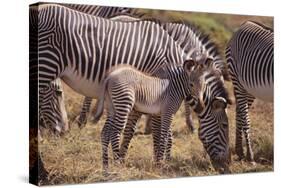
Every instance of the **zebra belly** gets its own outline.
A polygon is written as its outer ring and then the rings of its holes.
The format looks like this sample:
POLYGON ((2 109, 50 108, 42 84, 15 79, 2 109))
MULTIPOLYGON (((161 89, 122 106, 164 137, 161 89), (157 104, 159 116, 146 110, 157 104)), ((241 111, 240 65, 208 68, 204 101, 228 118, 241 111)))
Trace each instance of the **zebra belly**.
POLYGON ((75 91, 80 94, 88 97, 97 98, 100 94, 101 88, 101 84, 100 84, 91 80, 86 79, 86 78, 79 75, 74 71, 66 70, 62 77, 62 80, 70 87, 75 91))
POLYGON ((136 102, 134 106, 134 108, 135 110, 143 113, 150 114, 159 115, 161 111, 161 106, 156 104, 147 105, 142 103, 136 102))
POLYGON ((273 91, 273 85, 269 85, 271 86, 264 86, 254 87, 256 88, 252 87, 246 87, 244 86, 247 91, 252 95, 257 98, 267 102, 273 102, 273 96, 274 98, 273 91))

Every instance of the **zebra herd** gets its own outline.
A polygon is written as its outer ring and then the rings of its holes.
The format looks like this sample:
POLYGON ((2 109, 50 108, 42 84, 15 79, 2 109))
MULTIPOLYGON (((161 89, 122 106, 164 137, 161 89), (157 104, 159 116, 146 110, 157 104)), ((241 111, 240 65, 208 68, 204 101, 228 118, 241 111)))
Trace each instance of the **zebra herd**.
POLYGON ((135 13, 133 9, 125 8, 99 7, 88 5, 58 4, 38 4, 30 6, 30 33, 38 33, 30 36, 30 44, 39 44, 30 48, 30 54, 37 54, 38 59, 31 57, 31 76, 38 75, 39 95, 39 116, 41 124, 58 132, 63 132, 69 130, 61 85, 59 79, 63 81, 75 91, 85 97, 81 113, 78 119, 81 125, 86 123, 86 115, 90 108, 92 98, 98 99, 95 120, 102 115, 105 101, 107 110, 107 118, 101 134, 103 166, 105 173, 108 169, 108 144, 111 144, 115 161, 124 160, 138 120, 142 114, 148 114, 151 118, 154 149, 154 160, 158 162, 171 159, 170 151, 172 146, 171 120, 184 100, 188 125, 194 130, 190 112, 190 107, 196 112, 199 122, 198 135, 211 160, 213 167, 221 173, 229 172, 230 157, 229 142, 229 125, 226 111, 227 105, 231 103, 224 81, 229 80, 228 71, 234 86, 234 92, 236 100, 236 152, 240 159, 244 158, 242 143, 242 132, 245 136, 247 147, 247 157, 250 161, 254 159, 249 135, 250 125, 248 110, 255 97, 273 101, 273 31, 263 25, 249 21, 245 22, 233 36, 227 46, 225 63, 216 46, 209 38, 187 23, 164 23, 134 17, 135 13), (123 129, 123 139, 120 145, 120 134, 123 129))

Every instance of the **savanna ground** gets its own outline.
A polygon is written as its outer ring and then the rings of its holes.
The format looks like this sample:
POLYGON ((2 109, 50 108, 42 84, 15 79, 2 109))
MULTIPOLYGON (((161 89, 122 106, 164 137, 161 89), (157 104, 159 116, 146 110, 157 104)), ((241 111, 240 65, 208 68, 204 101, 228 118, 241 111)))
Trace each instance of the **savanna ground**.
MULTIPOLYGON (((173 133, 172 159, 165 169, 159 169, 154 166, 152 158, 152 136, 140 134, 135 135, 131 142, 125 164, 123 165, 116 165, 110 160, 110 171, 115 173, 106 177, 102 175, 102 171, 100 133, 106 117, 103 117, 97 124, 87 123, 86 127, 80 130, 74 120, 80 111, 83 97, 64 85, 66 101, 66 106, 71 126, 70 132, 60 138, 47 133, 40 145, 40 149, 45 166, 50 174, 48 184, 88 183, 106 181, 119 181, 149 179, 170 178, 192 176, 197 176, 214 175, 218 173, 213 170, 208 157, 198 137, 197 132, 194 134, 190 134, 185 124, 184 107, 180 108, 172 123, 173 133)), ((230 129, 230 145, 232 153, 232 162, 230 168, 233 173, 273 171, 273 104, 266 103, 259 100, 256 100, 250 110, 250 116, 252 125, 251 130, 251 134, 256 163, 255 167, 246 161, 235 161, 234 147, 235 137, 235 104, 228 106, 228 113, 230 129)), ((218 14, 199 13, 164 11, 153 10, 139 10, 139 12, 144 12, 148 17, 152 16, 165 21, 188 21, 198 26, 204 33, 208 34, 219 47, 222 53, 226 44, 232 34, 244 21, 249 20, 257 21, 273 28, 273 19, 269 17, 245 16, 218 14)), ((143 117, 138 124, 138 132, 143 132, 145 122, 143 117)), ((231 94, 233 93, 231 82, 225 83, 231 94)), ((198 127, 197 119, 193 113, 195 125, 198 127)))

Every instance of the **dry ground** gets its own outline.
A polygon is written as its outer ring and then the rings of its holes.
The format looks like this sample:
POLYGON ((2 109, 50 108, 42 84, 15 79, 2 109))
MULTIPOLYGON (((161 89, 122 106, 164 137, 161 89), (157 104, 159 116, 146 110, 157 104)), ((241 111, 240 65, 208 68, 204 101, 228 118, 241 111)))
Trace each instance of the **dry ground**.
MULTIPOLYGON (((172 160, 165 169, 160 170, 154 167, 152 160, 152 139, 151 135, 135 135, 131 143, 125 165, 115 165, 110 161, 110 170, 115 173, 107 177, 103 177, 101 169, 101 152, 100 133, 105 119, 103 118, 99 123, 95 125, 89 122, 81 131, 73 121, 80 111, 83 97, 79 95, 66 86, 64 86, 67 110, 72 127, 71 131, 63 137, 58 137, 48 134, 45 137, 44 141, 40 143, 40 149, 47 169, 50 173, 49 184, 57 184, 88 183, 106 181, 121 181, 143 179, 174 178, 177 177, 196 176, 213 175, 218 174, 212 168, 208 158, 198 137, 197 133, 193 134, 188 133, 185 123, 184 112, 183 108, 177 113, 172 124, 173 130, 173 135, 172 160)), ((252 123, 252 140, 255 157, 257 164, 253 166, 246 162, 238 162, 234 160, 231 165, 232 173, 239 173, 269 171, 273 171, 273 105, 256 100, 250 111, 250 115, 252 123)), ((273 27, 273 19, 269 17, 242 16, 199 13, 187 13, 146 10, 145 13, 151 16, 160 18, 166 20, 173 20, 190 21, 199 26, 204 32, 209 34, 219 46, 222 52, 233 31, 246 20, 255 20, 273 27)), ((230 127, 230 138, 231 150, 234 152, 235 130, 235 105, 228 106, 228 112, 230 127)), ((139 131, 142 132, 144 127, 143 119, 139 124, 139 131)), ((227 83, 230 93, 232 93, 231 84, 227 83)), ((194 120, 198 126, 196 117, 194 115, 194 120)), ((234 153, 232 159, 236 159, 234 153)))

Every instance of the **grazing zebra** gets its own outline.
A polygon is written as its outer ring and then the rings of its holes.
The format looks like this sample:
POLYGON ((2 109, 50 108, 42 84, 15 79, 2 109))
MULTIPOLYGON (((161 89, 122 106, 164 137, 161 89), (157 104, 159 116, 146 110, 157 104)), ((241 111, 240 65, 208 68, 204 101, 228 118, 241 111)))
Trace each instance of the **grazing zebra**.
MULTIPOLYGON (((195 73, 190 73, 192 65, 193 67, 195 63, 191 60, 184 63, 183 67, 170 67, 166 69, 167 77, 166 79, 161 79, 157 77, 152 77, 147 75, 128 66, 117 68, 108 74, 108 75, 103 82, 103 88, 101 93, 101 97, 97 105, 97 110, 94 120, 97 122, 103 113, 105 98, 107 102, 107 111, 108 117, 101 133, 103 166, 105 171, 108 167, 108 146, 111 142, 114 159, 119 161, 119 140, 122 129, 126 126, 128 117, 132 110, 150 114, 161 115, 160 150, 156 157, 156 161, 162 160, 162 156, 168 142, 168 136, 173 115, 177 112, 184 98, 189 98, 190 101, 198 105, 201 105, 200 99, 197 97, 201 96, 201 86, 200 77, 196 76, 194 80, 189 78, 195 73), (193 80, 196 88, 191 89, 191 83, 193 80)), ((197 72, 197 70, 192 71, 197 72)))
MULTIPOLYGON (((46 102, 42 104, 40 102, 39 104, 42 109, 50 109, 47 111, 43 111, 46 113, 41 114, 40 117, 41 123, 39 128, 45 127, 52 127, 52 129, 56 132, 60 132, 60 130, 68 130, 69 128, 67 120, 67 117, 66 110, 63 104, 58 104, 55 102, 62 101, 63 103, 63 100, 57 100, 55 96, 47 98, 50 100, 54 99, 54 101, 49 101, 48 103, 46 102), (60 108, 58 108, 54 111, 50 110, 53 109, 48 105, 52 105, 50 104, 53 103, 53 106, 60 106, 60 108), (44 119, 47 119, 46 121, 48 125, 44 125, 44 119), (57 113, 60 112, 57 110, 61 110, 61 113, 57 113), (52 126, 51 123, 55 123, 52 126), (43 106, 46 104, 48 106, 43 106), (48 119, 52 119, 49 121, 48 119), (55 129, 53 128, 56 127, 55 129)), ((111 17, 118 13, 131 13, 132 9, 128 8, 116 7, 112 7, 98 6, 90 5, 68 4, 61 4, 64 6, 83 12, 97 16, 102 17, 106 17, 104 18, 111 17)), ((57 98, 60 98, 62 94, 62 89, 59 81, 56 81, 53 86, 50 87, 52 88, 56 88, 58 94, 57 98)), ((86 109, 82 109, 82 111, 87 111, 86 109)), ((83 113, 81 113, 81 117, 83 117, 83 113)), ((86 104, 84 108, 88 106, 86 104)), ((51 90, 48 91, 52 92, 51 90)))
MULTIPOLYGON (((36 72, 39 68, 39 88, 48 87, 51 81, 60 78, 73 89, 84 96, 95 98, 101 97, 101 81, 110 70, 120 64, 129 65, 144 73, 151 75, 155 75, 165 65, 182 65, 186 60, 190 59, 174 39, 168 35, 166 31, 156 23, 148 21, 121 22, 100 18, 79 12, 59 5, 48 4, 31 7, 30 24, 30 28, 31 32, 38 33, 38 38, 35 37, 30 39, 38 40, 38 57, 39 62, 38 66, 31 67, 31 71, 36 72)), ((216 112, 211 108, 205 113, 199 117, 202 129, 208 129, 204 126, 219 126, 220 120, 217 119, 216 112)), ((215 157, 221 157, 223 151, 227 153, 228 144, 217 144, 221 147, 226 147, 223 149, 220 148, 219 152, 208 150, 210 156, 215 157)), ((208 139, 208 145, 215 144, 219 141, 215 139, 208 139)), ((214 138, 216 137, 221 138, 222 132, 212 132, 214 138)))
MULTIPOLYGON (((210 157, 213 167, 221 173, 226 173, 230 172, 228 166, 230 159, 229 145, 228 128, 228 119, 225 111, 227 104, 231 104, 232 102, 229 97, 227 90, 224 86, 224 82, 219 71, 210 66, 211 62, 209 61, 205 63, 205 67, 201 71, 203 72, 200 79, 204 86, 202 91, 203 95, 203 105, 204 107, 202 111, 195 108, 195 110, 199 118, 200 123, 199 132, 199 137, 203 144, 206 150, 210 157)), ((120 157, 122 161, 123 161, 127 152, 130 141, 133 137, 136 126, 136 121, 140 118, 140 114, 136 112, 131 114, 128 120, 131 123, 127 123, 124 132, 124 136, 120 148, 120 157)), ((158 155, 160 139, 159 134, 160 130, 159 124, 161 124, 161 118, 158 116, 153 116, 151 120, 152 132, 153 138, 154 156, 158 155)), ((165 152, 166 160, 169 160, 171 155, 170 153, 172 145, 172 137, 171 130, 169 130, 168 144, 165 152)))
POLYGON ((52 81, 49 87, 46 87, 39 90, 39 116, 41 128, 43 127, 48 128, 54 131, 59 133, 67 131, 69 129, 67 115, 65 108, 63 91, 62 91, 60 79, 56 79, 55 81, 52 81))
MULTIPOLYGON (((52 5, 44 4, 39 6, 35 6, 30 12, 30 27, 31 33, 38 33, 38 37, 31 36, 31 44, 39 43, 38 53, 39 57, 39 88, 48 87, 49 83, 54 79, 60 77, 75 90, 86 96, 97 97, 99 92, 91 92, 97 90, 100 80, 108 69, 115 66, 121 62, 126 62, 123 64, 135 63, 134 66, 143 71, 151 73, 156 72, 161 66, 167 62, 180 63, 184 60, 180 49, 174 41, 155 23, 146 21, 130 23, 124 24, 120 22, 111 22, 108 20, 84 14, 80 12, 58 5, 52 5), (88 35, 80 32, 88 26, 88 35), (105 31, 109 32, 109 28, 115 31, 110 33, 104 33, 105 31), (83 41, 79 38, 77 34, 83 35, 83 41), (131 59, 126 61, 128 52, 131 59), (88 84, 95 88, 89 92, 90 88, 88 84), (94 40, 93 36, 102 40, 94 40), (76 69, 79 74, 72 72, 76 69), (131 41, 138 41, 135 45, 131 41), (113 49, 115 53, 108 53, 113 49), (111 54, 109 60, 107 54, 111 54), (72 22, 78 23, 73 26, 72 22), (133 47, 137 51, 132 51, 133 47), (81 24, 86 27, 80 27, 81 24)), ((38 67, 31 65, 31 71, 36 72, 38 67)), ((31 49, 31 53, 37 53, 37 49, 31 49)))
MULTIPOLYGON (((226 66, 221 56, 218 52, 216 45, 212 42, 209 39, 206 35, 204 35, 192 26, 186 23, 164 23, 158 22, 163 29, 167 31, 170 36, 177 42, 178 42, 182 49, 184 50, 185 54, 189 54, 189 56, 195 57, 199 54, 204 54, 206 58, 211 58, 214 60, 213 65, 215 69, 219 70, 226 80, 229 80, 226 66)), ((86 115, 89 111, 91 105, 92 99, 86 97, 83 102, 82 110, 77 120, 80 126, 85 125, 87 121, 87 117, 86 115)), ((186 123, 191 132, 194 132, 194 125, 192 120, 191 111, 189 106, 187 102, 185 102, 186 118, 186 123)), ((128 21, 134 21, 141 18, 136 18, 126 14, 121 14, 110 18, 111 20, 128 21)), ((160 77, 162 75, 157 75, 160 77)))
POLYGON ((254 157, 251 145, 250 134, 250 120, 248 111, 255 98, 258 98, 262 100, 272 102, 273 100, 273 95, 274 79, 273 72, 274 68, 273 59, 274 44, 273 39, 273 30, 258 23, 250 21, 247 21, 236 31, 227 46, 226 51, 226 58, 234 88, 234 92, 236 100, 236 152, 240 160, 244 158, 242 142, 243 132, 246 140, 247 150, 247 159, 253 162, 254 161, 254 157))

